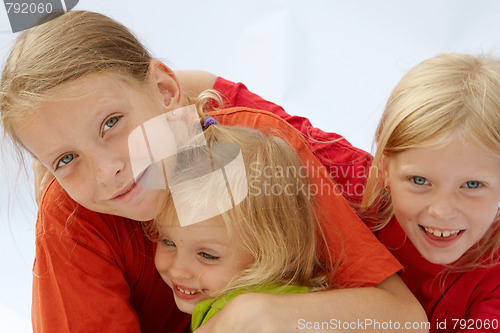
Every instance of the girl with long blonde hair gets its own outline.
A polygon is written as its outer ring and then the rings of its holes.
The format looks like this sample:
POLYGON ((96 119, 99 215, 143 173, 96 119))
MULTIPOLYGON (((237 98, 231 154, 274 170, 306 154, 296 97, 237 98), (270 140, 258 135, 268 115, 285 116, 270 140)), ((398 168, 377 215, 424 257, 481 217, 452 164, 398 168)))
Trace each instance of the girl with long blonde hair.
MULTIPOLYGON (((326 241, 315 213, 315 201, 302 189, 310 187, 307 177, 298 173, 304 166, 296 154, 284 140, 250 128, 213 124, 185 145, 189 148, 176 155, 174 175, 168 179, 172 187, 160 201, 157 218, 147 234, 158 241, 155 262, 160 275, 172 289, 177 306, 184 312, 193 314, 192 330, 196 329, 221 309, 234 297, 245 292, 287 293, 306 292, 310 290, 324 290, 334 287, 335 268, 325 260, 326 241), (226 209, 228 189, 233 202, 232 208, 226 209), (185 225, 190 216, 202 216, 194 223, 185 225), (192 142, 200 142, 199 137, 206 140, 206 145, 196 145, 192 142), (224 169, 225 181, 221 181, 218 171, 224 169), (244 163, 234 165, 240 153, 244 163), (214 206, 216 211, 209 214, 214 206)), ((334 259, 340 263, 341 255, 334 259)), ((204 122, 213 118, 205 117, 204 122)))
POLYGON ((391 94, 376 133, 377 148, 363 203, 363 215, 371 220, 379 238, 401 262, 405 268, 401 276, 423 305, 427 313, 434 333, 447 326, 447 333, 469 329, 475 331, 498 331, 500 323, 500 216, 499 212, 500 194, 500 61, 494 57, 459 54, 443 54, 424 61, 413 68, 403 77, 391 94))

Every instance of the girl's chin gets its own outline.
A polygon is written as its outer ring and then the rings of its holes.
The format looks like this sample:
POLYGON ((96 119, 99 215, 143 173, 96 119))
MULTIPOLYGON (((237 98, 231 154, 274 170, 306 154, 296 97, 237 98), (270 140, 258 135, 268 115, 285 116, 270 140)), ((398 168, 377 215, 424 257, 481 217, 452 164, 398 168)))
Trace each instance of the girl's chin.
POLYGON ((193 313, 195 305, 186 304, 183 302, 176 302, 176 304, 179 310, 184 313, 192 315, 191 314, 193 313))
POLYGON ((461 232, 453 237, 451 236, 446 238, 433 236, 426 232, 420 227, 415 235, 414 233, 410 238, 420 254, 430 263, 438 265, 445 265, 452 264, 458 260, 465 252, 463 249, 464 236, 465 232, 461 232))
POLYGON ((464 253, 457 253, 454 250, 453 253, 447 253, 441 248, 430 248, 427 246, 420 249, 417 246, 417 249, 424 258, 429 262, 433 264, 440 265, 447 265, 452 264, 458 260, 464 253))
POLYGON ((424 256, 424 258, 428 261, 433 264, 440 265, 448 265, 454 263, 459 258, 455 259, 445 258, 440 258, 424 256))
POLYGON ((117 216, 137 221, 142 222, 150 221, 154 219, 154 216, 155 206, 150 209, 145 209, 146 205, 145 203, 144 205, 140 205, 139 209, 133 209, 131 210, 126 207, 118 207, 114 206, 110 207, 100 207, 96 206, 84 207, 88 209, 98 213, 110 215, 117 216))

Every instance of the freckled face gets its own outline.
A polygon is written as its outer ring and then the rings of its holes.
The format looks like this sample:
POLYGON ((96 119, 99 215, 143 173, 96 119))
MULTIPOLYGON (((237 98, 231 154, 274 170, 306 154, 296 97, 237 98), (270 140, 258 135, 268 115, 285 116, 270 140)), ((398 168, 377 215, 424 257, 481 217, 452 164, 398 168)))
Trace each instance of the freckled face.
POLYGON ((412 149, 386 157, 386 167, 385 172, 386 184, 390 186, 395 216, 408 237, 419 251, 428 261, 438 264, 450 264, 457 260, 478 241, 482 238, 497 216, 500 199, 500 157, 482 147, 469 144, 462 145, 458 142, 452 142, 444 146, 434 146, 412 149))
POLYGON ((196 303, 207 298, 212 293, 223 289, 233 277, 251 265, 254 260, 253 256, 245 249, 238 237, 233 237, 229 241, 226 227, 219 216, 205 221, 184 227, 165 227, 160 230, 160 239, 155 256, 155 264, 157 269, 165 282, 172 288, 177 306, 183 312, 192 313, 196 303))
POLYGON ((161 104, 161 99, 151 95, 111 74, 90 74, 89 75, 61 86, 54 97, 49 99, 35 112, 28 122, 17 124, 14 130, 25 147, 50 170, 61 185, 74 200, 89 209, 97 212, 122 216, 141 221, 152 219, 159 191, 145 190, 136 184, 131 168, 128 147, 128 137, 131 131, 146 121, 164 112, 181 106, 172 104, 168 108, 161 104))

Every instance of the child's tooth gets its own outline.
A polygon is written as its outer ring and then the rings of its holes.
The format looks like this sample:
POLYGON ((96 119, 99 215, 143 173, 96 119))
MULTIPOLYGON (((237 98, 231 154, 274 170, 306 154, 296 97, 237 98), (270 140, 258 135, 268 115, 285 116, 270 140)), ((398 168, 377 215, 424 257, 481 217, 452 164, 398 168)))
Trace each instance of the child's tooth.
POLYGON ((449 236, 457 234, 460 230, 448 231, 450 230, 443 231, 435 230, 431 228, 427 227, 424 227, 425 231, 437 237, 449 237, 449 236))
POLYGON ((195 290, 190 291, 188 290, 183 290, 182 288, 178 287, 176 288, 183 293, 187 294, 188 295, 192 295, 197 293, 199 291, 195 290))
POLYGON ((433 235, 437 237, 441 237, 441 235, 442 235, 440 231, 436 230, 434 230, 433 233, 433 235))

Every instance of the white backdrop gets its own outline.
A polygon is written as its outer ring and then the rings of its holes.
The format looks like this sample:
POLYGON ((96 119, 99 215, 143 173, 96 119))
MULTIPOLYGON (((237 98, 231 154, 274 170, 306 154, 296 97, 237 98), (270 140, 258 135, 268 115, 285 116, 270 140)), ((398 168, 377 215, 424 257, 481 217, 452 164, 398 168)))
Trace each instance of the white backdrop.
MULTIPOLYGON (((185 0, 181 1, 127 0, 81 0, 75 8, 97 11, 117 19, 135 32, 155 56, 174 69, 202 69, 235 81, 243 82, 254 92, 285 107, 289 113, 307 116, 315 126, 342 134, 355 145, 369 151, 375 127, 391 89, 407 70, 422 60, 442 52, 489 53, 500 57, 500 2, 496 0, 352 0, 258 0, 248 1, 226 0, 185 0)), ((34 226, 36 210, 32 193, 30 172, 23 172, 16 178, 18 167, 9 152, 4 150, 2 156, 0 189, 0 332, 30 332, 31 272, 34 250, 34 226)), ((0 4, 0 58, 1 68, 15 37, 11 32, 5 9, 0 4)))

